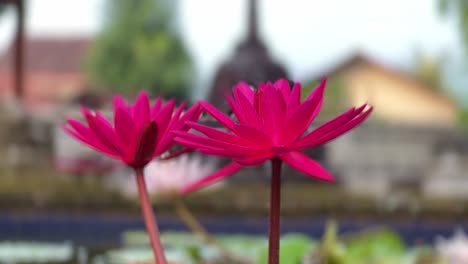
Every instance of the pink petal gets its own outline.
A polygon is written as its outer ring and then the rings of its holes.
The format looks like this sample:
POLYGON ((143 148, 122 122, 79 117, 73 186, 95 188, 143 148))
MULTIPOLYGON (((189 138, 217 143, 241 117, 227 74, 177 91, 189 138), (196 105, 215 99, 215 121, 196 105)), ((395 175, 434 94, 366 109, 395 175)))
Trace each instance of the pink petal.
POLYGON ((323 136, 331 131, 335 130, 338 127, 352 119, 354 116, 353 114, 355 110, 356 109, 352 108, 351 109, 329 121, 323 124, 305 136, 295 143, 294 142, 293 147, 302 148, 308 146, 312 142, 323 136))
POLYGON ((120 138, 116 135, 114 130, 108 121, 102 116, 98 112, 93 115, 87 115, 87 119, 89 123, 89 126, 91 129, 104 145, 113 150, 113 152, 117 153, 120 155, 125 155, 126 149, 123 143, 120 138))
POLYGON ((195 122, 189 121, 187 125, 196 130, 206 135, 207 137, 212 138, 234 144, 248 146, 249 142, 246 141, 233 134, 226 133, 226 132, 211 128, 211 127, 203 125, 200 124, 195 122))
POLYGON ((293 87, 288 101, 287 102, 286 112, 285 116, 285 120, 289 120, 291 116, 295 113, 301 102, 301 84, 299 83, 295 83, 293 87))
POLYGON ((252 149, 236 147, 229 148, 229 147, 222 148, 210 147, 206 147, 205 145, 205 148, 199 148, 196 150, 204 154, 211 155, 226 157, 236 158, 248 156, 253 156, 258 155, 258 154, 263 152, 265 150, 252 149))
POLYGON ((172 117, 175 105, 175 100, 171 99, 164 105, 154 120, 157 122, 158 126, 158 140, 160 140, 166 132, 167 129, 170 121, 172 117))
POLYGON ((137 132, 135 124, 129 113, 126 109, 119 107, 115 110, 115 113, 114 124, 115 130, 123 142, 126 142, 127 146, 133 146, 136 142, 136 136, 137 132))
POLYGON ((275 88, 276 88, 281 91, 282 100, 285 107, 289 99, 289 97, 291 93, 290 84, 289 86, 289 81, 285 79, 280 79, 274 83, 275 88))
POLYGON ((359 116, 350 121, 333 131, 320 138, 315 141, 311 142, 311 145, 314 146, 321 144, 324 144, 344 134, 363 122, 369 115, 372 111, 373 109, 371 106, 369 109, 364 112, 359 116))
POLYGON ((118 95, 115 95, 113 99, 114 111, 115 111, 120 108, 127 109, 128 109, 128 107, 125 101, 122 96, 118 95))
POLYGON ((139 167, 143 167, 153 158, 154 152, 156 148, 157 142, 157 126, 156 122, 152 121, 145 125, 141 131, 138 141, 134 150, 133 159, 131 165, 139 167))
POLYGON ((319 102, 315 100, 308 100, 303 102, 289 120, 286 121, 284 131, 284 140, 286 145, 293 142, 304 133, 307 129, 310 123, 312 114, 317 107, 319 102))
POLYGON ((305 100, 311 100, 314 98, 323 98, 323 94, 326 86, 327 80, 327 78, 326 77, 321 80, 321 81, 313 90, 308 96, 305 100))
POLYGON ((158 97, 155 102, 153 106, 150 111, 151 112, 150 116, 151 120, 154 120, 157 115, 159 112, 161 108, 162 102, 162 98, 160 97, 158 97))
POLYGON ((241 123, 248 123, 248 121, 245 116, 245 114, 230 95, 228 95, 227 94, 226 99, 228 102, 232 111, 236 117, 240 124, 241 123))
POLYGON ((284 124, 284 120, 285 114, 281 97, 280 91, 272 86, 267 86, 264 92, 263 97, 263 105, 269 107, 263 107, 261 114, 263 118, 265 127, 265 133, 270 136, 274 143, 278 144, 282 138, 283 134, 284 124))
MULTIPOLYGON (((239 115, 243 116, 246 121, 247 119, 247 124, 251 126, 256 128, 260 128, 261 126, 259 117, 254 107, 253 103, 249 101, 246 96, 242 93, 238 93, 237 100, 240 111, 239 113, 235 113, 237 117, 237 115, 239 115)), ((233 111, 236 109, 232 109, 233 111)))
POLYGON ((169 150, 174 144, 173 140, 174 136, 171 132, 173 131, 180 130, 185 131, 189 129, 189 127, 185 125, 188 120, 196 121, 201 113, 201 109, 199 105, 200 104, 196 104, 191 107, 171 126, 170 131, 168 131, 160 138, 157 140, 159 141, 155 155, 159 155, 169 150))
POLYGON ((231 175, 240 170, 243 166, 233 162, 210 175, 194 183, 192 183, 183 188, 182 193, 182 194, 186 194, 194 191, 198 189, 202 188, 219 180, 226 177, 231 175))
POLYGON ((239 100, 239 95, 242 94, 248 101, 253 106, 255 93, 247 83, 243 82, 240 82, 234 86, 233 90, 234 98, 235 96, 236 100, 239 100))
POLYGON ((140 129, 148 123, 150 118, 150 113, 149 98, 147 93, 143 89, 139 94, 133 107, 132 106, 132 111, 133 119, 139 131, 139 129, 140 129))
POLYGON ((234 130, 233 132, 239 136, 241 138, 249 142, 253 146, 264 148, 268 148, 272 146, 274 144, 273 143, 269 137, 267 136, 262 132, 257 129, 247 125, 238 124, 234 124, 234 130))
POLYGON ((234 121, 230 119, 230 118, 220 111, 210 104, 202 101, 201 103, 200 101, 201 106, 214 118, 224 126, 230 130, 232 131, 234 126, 234 121))
POLYGON ((119 155, 119 153, 114 151, 114 150, 105 145, 93 131, 89 128, 77 121, 70 118, 67 122, 76 132, 86 139, 89 143, 86 144, 92 145, 99 149, 100 149, 104 152, 108 153, 111 155, 119 155))
POLYGON ((240 145, 234 144, 219 140, 211 138, 204 137, 181 131, 174 131, 173 133, 177 136, 189 140, 191 140, 205 146, 205 148, 217 148, 221 149, 226 148, 240 149, 259 150, 254 148, 240 145))
POLYGON ((289 151, 279 157, 282 159, 282 160, 292 167, 312 177, 327 181, 334 181, 333 176, 329 173, 317 162, 310 158, 306 155, 298 151, 289 151))
MULTIPOLYGON (((98 139, 94 139, 95 135, 91 137, 87 134, 81 134, 76 128, 72 126, 75 130, 73 130, 69 127, 63 126, 64 131, 73 137, 92 148, 97 151, 105 154, 114 158, 120 159, 120 158, 119 154, 114 152, 110 149, 102 144, 98 139)), ((69 123, 70 125, 70 120, 69 123)))

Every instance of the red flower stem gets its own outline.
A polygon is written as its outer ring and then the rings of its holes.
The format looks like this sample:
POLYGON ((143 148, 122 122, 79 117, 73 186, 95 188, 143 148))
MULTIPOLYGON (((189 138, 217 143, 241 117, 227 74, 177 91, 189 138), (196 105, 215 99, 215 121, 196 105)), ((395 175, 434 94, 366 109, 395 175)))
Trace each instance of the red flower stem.
POLYGON ((149 198, 144 177, 142 168, 137 168, 139 169, 135 169, 137 183, 140 202, 141 203, 142 213, 146 227, 150 242, 154 255, 157 264, 168 264, 164 253, 164 249, 160 240, 159 230, 158 229, 157 224, 149 198))
POLYGON ((271 187, 270 206, 270 213, 269 236, 269 253, 268 264, 279 264, 279 256, 280 234, 280 215, 281 187, 281 169, 282 161, 279 159, 272 159, 271 187))

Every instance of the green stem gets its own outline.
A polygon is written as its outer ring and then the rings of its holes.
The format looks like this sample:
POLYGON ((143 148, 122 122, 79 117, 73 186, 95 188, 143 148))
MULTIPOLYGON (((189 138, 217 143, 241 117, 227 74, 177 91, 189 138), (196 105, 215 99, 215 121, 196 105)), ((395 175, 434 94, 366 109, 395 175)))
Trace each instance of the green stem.
POLYGON ((137 183, 140 202, 141 204, 143 218, 146 226, 154 256, 157 264, 168 264, 164 253, 164 249, 160 240, 159 230, 158 229, 156 219, 150 202, 149 197, 147 190, 142 168, 137 168, 139 169, 135 169, 137 183))
POLYGON ((268 264, 279 264, 279 257, 280 235, 280 215, 281 187, 281 169, 282 161, 279 159, 272 159, 271 187, 270 206, 270 214, 269 237, 269 251, 268 264))
POLYGON ((208 232, 201 224, 198 220, 190 211, 181 197, 177 196, 175 199, 175 208, 176 212, 179 217, 195 235, 199 236, 204 242, 212 245, 217 248, 226 259, 234 263, 242 263, 243 261, 238 259, 230 254, 230 252, 225 248, 212 236, 208 232))

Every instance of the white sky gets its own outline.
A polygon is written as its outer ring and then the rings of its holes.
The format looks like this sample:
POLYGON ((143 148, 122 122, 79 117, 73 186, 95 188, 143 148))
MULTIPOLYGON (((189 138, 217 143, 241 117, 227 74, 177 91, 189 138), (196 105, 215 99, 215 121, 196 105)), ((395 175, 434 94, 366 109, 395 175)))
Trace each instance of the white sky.
MULTIPOLYGON (((384 63, 398 67, 408 68, 412 65, 416 49, 435 56, 443 54, 453 57, 460 55, 460 42, 457 35, 456 22, 452 19, 442 18, 438 13, 436 0, 329 0, 325 1, 313 0, 260 0, 260 19, 261 35, 269 47, 272 55, 287 66, 294 79, 302 79, 329 67, 355 51, 360 50, 384 63)), ((243 36, 245 25, 246 0, 179 0, 178 16, 181 33, 194 58, 200 78, 197 82, 197 87, 206 87, 211 80, 217 65, 229 57, 235 46, 243 36)), ((75 1, 53 0, 29 0, 27 31, 32 36, 49 35, 65 36, 86 35, 90 36, 98 32, 105 0, 87 0, 75 1)), ((14 15, 9 11, 0 21, 0 50, 10 41, 14 26, 14 15)))

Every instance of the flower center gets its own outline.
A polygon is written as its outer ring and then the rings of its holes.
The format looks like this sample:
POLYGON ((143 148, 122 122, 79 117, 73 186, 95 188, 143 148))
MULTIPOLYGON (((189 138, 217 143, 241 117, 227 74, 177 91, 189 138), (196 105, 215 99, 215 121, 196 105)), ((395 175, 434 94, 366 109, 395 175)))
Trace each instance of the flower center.
POLYGON ((278 145, 280 146, 273 146, 271 149, 274 155, 279 156, 283 154, 287 151, 287 147, 283 145, 278 145))

